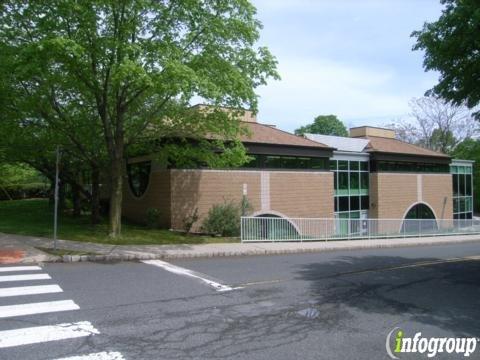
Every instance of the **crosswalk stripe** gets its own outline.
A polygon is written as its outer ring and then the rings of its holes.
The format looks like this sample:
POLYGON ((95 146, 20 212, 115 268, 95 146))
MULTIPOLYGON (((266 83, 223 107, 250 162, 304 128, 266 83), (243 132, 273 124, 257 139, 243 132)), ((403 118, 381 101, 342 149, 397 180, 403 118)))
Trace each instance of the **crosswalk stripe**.
POLYGON ((0 348, 4 348, 32 344, 74 338, 84 337, 101 333, 89 322, 85 321, 83 322, 71 323, 67 323, 55 325, 32 327, 12 330, 0 331, 0 348))
POLYGON ((59 293, 64 291, 57 285, 42 285, 38 286, 15 287, 7 288, 0 288, 0 297, 22 296, 27 295, 43 294, 52 293, 59 293))
POLYGON ((38 266, 11 266, 9 267, 0 267, 0 272, 6 272, 25 271, 35 271, 42 270, 42 268, 38 266))
POLYGON ((81 308, 71 300, 62 300, 60 301, 55 301, 34 303, 20 304, 16 305, 0 306, 0 318, 13 317, 18 316, 31 315, 45 313, 75 310, 77 310, 81 308))
POLYGON ((55 360, 124 360, 124 358, 122 354, 118 352, 101 352, 99 353, 91 353, 93 354, 75 356, 58 359, 55 360))
POLYGON ((25 281, 32 280, 38 280, 51 279, 51 277, 47 274, 30 274, 28 275, 14 275, 0 276, 0 282, 25 281))
POLYGON ((220 292, 233 291, 231 290, 241 289, 241 287, 232 287, 228 285, 222 284, 213 280, 209 278, 205 275, 192 270, 180 267, 161 260, 144 260, 143 263, 160 267, 167 271, 177 274, 197 279, 205 283, 220 292))

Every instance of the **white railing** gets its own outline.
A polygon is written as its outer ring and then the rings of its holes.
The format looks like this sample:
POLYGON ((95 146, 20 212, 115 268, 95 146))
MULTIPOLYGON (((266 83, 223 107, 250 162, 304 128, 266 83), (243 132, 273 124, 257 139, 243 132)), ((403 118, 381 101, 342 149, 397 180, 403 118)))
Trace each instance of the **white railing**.
POLYGON ((319 218, 289 218, 267 217, 241 217, 241 242, 266 242, 289 241, 319 241, 355 239, 393 238, 450 235, 480 234, 480 221, 473 219, 460 220, 448 219, 435 220, 425 219, 345 219, 319 218))

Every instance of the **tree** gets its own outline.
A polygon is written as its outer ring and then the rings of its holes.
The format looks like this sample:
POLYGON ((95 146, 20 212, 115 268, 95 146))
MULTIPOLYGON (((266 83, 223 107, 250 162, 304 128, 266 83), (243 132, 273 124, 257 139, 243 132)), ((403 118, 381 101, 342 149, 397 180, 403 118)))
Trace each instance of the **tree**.
POLYGON ((451 130, 442 131, 441 129, 437 128, 433 130, 430 140, 430 148, 434 150, 442 153, 447 154, 451 153, 459 141, 456 139, 451 130))
POLYGON ((384 127, 395 131, 396 138, 402 141, 413 144, 419 144, 420 133, 415 123, 409 122, 402 119, 395 119, 392 123, 388 123, 383 126, 384 127))
POLYGON ((16 70, 16 65, 12 56, 8 56, 9 49, 5 43, 0 43, 4 56, 0 57, 0 95, 0 103, 2 110, 0 117, 0 154, 3 154, 3 162, 10 164, 27 164, 40 172, 53 183, 55 176, 55 154, 57 146, 60 146, 62 153, 60 180, 60 192, 62 203, 64 199, 64 190, 68 184, 74 207, 74 215, 79 215, 82 207, 82 202, 86 200, 90 203, 92 224, 99 223, 99 173, 101 168, 105 166, 105 152, 102 146, 101 128, 92 119, 92 114, 86 108, 77 109, 75 115, 66 119, 52 101, 53 97, 39 96, 43 93, 28 85, 31 75, 27 72, 19 74, 16 70), (87 179, 87 174, 91 179, 84 185, 82 179, 87 179), (50 104, 55 105, 50 108, 50 104))
MULTIPOLYGON (((425 23, 421 30, 413 32, 412 36, 416 38, 416 43, 412 49, 425 51, 424 62, 424 69, 438 71, 440 75, 439 82, 427 94, 432 95, 437 95, 453 102, 458 105, 465 104, 472 109, 480 103, 480 44, 478 40, 480 36, 480 3, 475 0, 440 0, 446 6, 437 22, 425 23)), ((477 110, 474 115, 479 118, 480 114, 477 110)))
POLYGON ((26 165, 17 164, 13 165, 5 163, 0 163, 0 198, 5 198, 11 201, 19 192, 24 194, 33 191, 38 193, 38 190, 44 190, 46 184, 45 180, 38 171, 26 165), (11 192, 13 189, 13 195, 11 192))
POLYGON ((82 207, 82 202, 86 201, 90 204, 92 224, 97 224, 99 220, 99 183, 100 161, 102 152, 100 148, 95 149, 86 142, 79 148, 69 139, 79 139, 83 130, 72 125, 70 129, 70 134, 65 135, 64 132, 57 132, 41 118, 28 117, 25 113, 20 112, 19 102, 17 98, 17 111, 13 113, 8 105, 2 110, 10 116, 0 123, 0 150, 4 155, 4 163, 17 165, 26 164, 40 172, 52 183, 52 196, 55 176, 56 147, 60 146, 61 151, 60 176, 60 184, 61 206, 64 202, 65 195, 70 195, 72 199, 74 215, 79 215, 82 207), (63 192, 68 184, 70 190, 67 194, 63 192), (20 120, 22 116, 27 117, 27 120, 20 120), (85 184, 83 179, 87 179, 87 174, 89 178, 85 184))
POLYGON ((341 136, 348 136, 348 132, 344 124, 338 119, 336 115, 320 115, 315 118, 313 123, 299 128, 295 130, 295 135, 302 135, 307 133, 328 135, 341 136))
MULTIPOLYGON (((0 16, 0 39, 8 64, 7 71, 14 75, 13 85, 25 100, 25 106, 35 118, 40 119, 58 132, 71 133, 73 124, 100 129, 102 142, 100 150, 104 149, 108 163, 110 198, 110 236, 119 236, 121 229, 121 212, 124 164, 130 148, 141 142, 151 144, 166 137, 179 137, 183 139, 214 137, 216 149, 225 149, 226 155, 239 152, 238 136, 243 130, 232 114, 219 111, 219 106, 257 108, 255 88, 266 83, 269 77, 277 78, 276 61, 266 48, 256 46, 261 25, 255 18, 256 9, 246 0, 214 0, 182 2, 171 0, 158 1, 146 0, 55 0, 23 1, 13 0, 2 2, 0 16), (195 97, 200 97, 213 106, 213 111, 189 111, 190 100, 195 97)), ((79 140, 82 147, 86 137, 82 135, 79 140)))
POLYGON ((472 118, 472 114, 466 106, 458 106, 437 97, 423 97, 421 98, 413 98, 410 102, 411 113, 410 115, 413 121, 398 121, 386 126, 396 130, 397 137, 405 141, 447 154, 451 152, 459 143, 465 139, 473 137, 479 133, 479 126, 472 118))
MULTIPOLYGON (((452 153, 452 157, 460 159, 471 160, 475 161, 476 165, 480 163, 480 139, 466 139, 458 145, 452 153)), ((473 176, 474 188, 473 193, 478 194, 480 190, 480 168, 478 165, 473 167, 473 176)), ((480 212, 480 196, 474 196, 474 212, 480 212)))

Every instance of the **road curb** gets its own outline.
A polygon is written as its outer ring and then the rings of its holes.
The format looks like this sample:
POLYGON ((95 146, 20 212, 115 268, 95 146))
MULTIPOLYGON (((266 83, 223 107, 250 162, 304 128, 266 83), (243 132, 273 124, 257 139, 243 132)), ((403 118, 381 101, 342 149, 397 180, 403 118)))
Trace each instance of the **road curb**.
POLYGON ((444 238, 434 243, 430 241, 411 243, 413 242, 406 243, 398 242, 394 243, 372 244, 365 245, 365 244, 342 246, 333 242, 327 242, 332 246, 322 247, 299 248, 285 249, 262 249, 239 251, 227 251, 170 253, 152 254, 109 254, 87 255, 65 255, 55 260, 66 263, 79 262, 109 262, 130 261, 153 260, 183 259, 202 258, 225 257, 257 256, 268 255, 285 255, 290 254, 313 253, 340 251, 379 249, 395 248, 423 246, 451 245, 474 242, 480 242, 480 237, 471 239, 449 240, 444 238))

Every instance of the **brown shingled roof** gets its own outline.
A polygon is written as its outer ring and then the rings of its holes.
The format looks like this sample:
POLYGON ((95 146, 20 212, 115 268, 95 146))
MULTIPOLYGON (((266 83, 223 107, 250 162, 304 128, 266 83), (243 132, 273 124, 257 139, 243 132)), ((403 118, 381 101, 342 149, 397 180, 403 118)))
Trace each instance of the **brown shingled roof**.
POLYGON ((367 152, 377 152, 397 154, 403 154, 423 156, 436 157, 440 157, 449 158, 449 156, 432 150, 427 149, 395 139, 379 137, 367 136, 362 138, 369 139, 369 143, 367 147, 367 152))
POLYGON ((331 148, 324 144, 301 137, 284 131, 271 126, 250 122, 242 122, 242 125, 246 127, 250 132, 250 136, 246 135, 242 135, 240 139, 243 142, 253 143, 270 144, 293 146, 312 147, 316 148, 331 149, 331 148))

